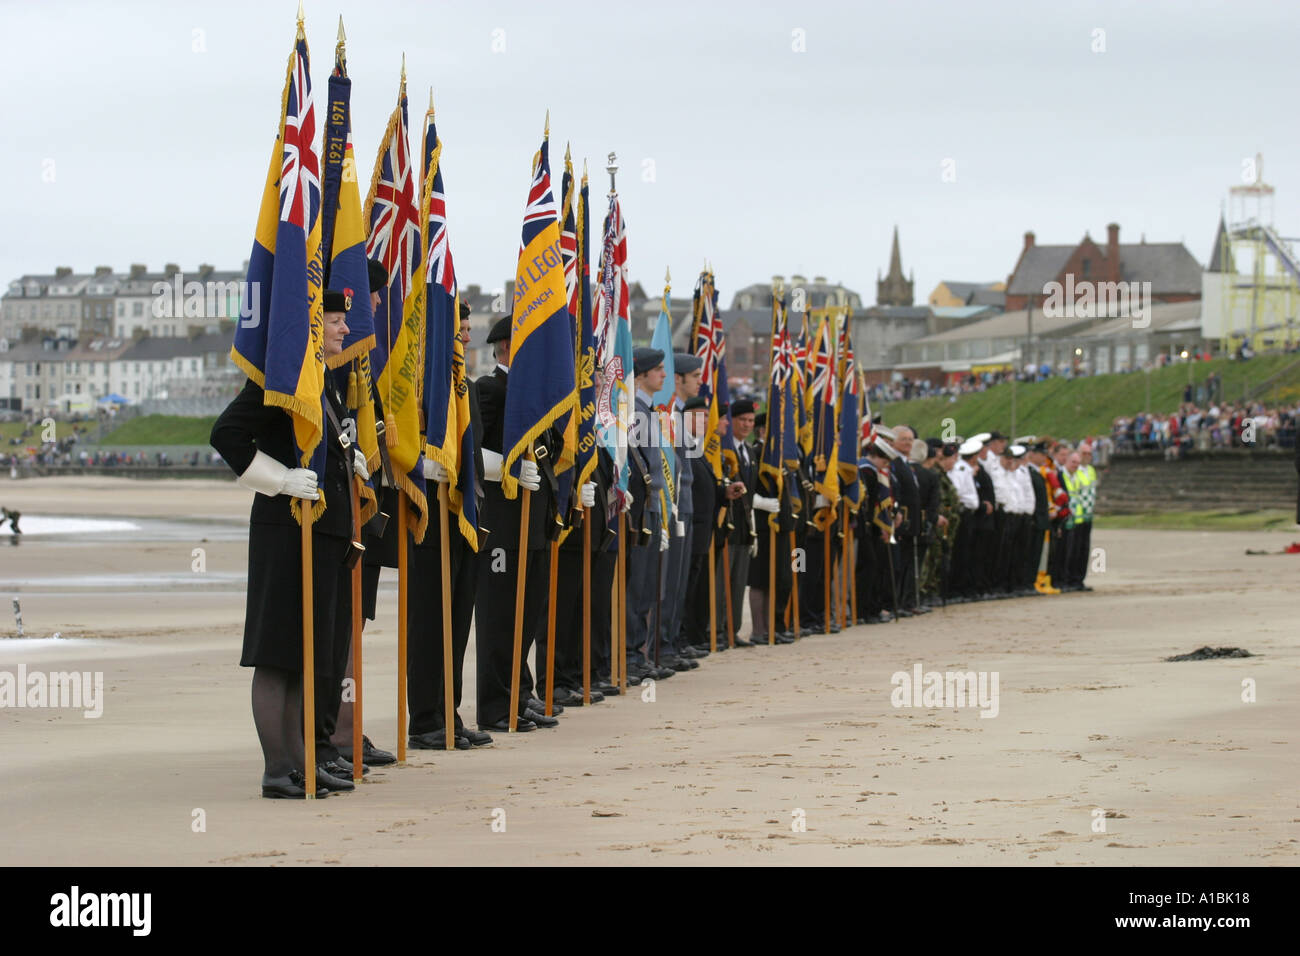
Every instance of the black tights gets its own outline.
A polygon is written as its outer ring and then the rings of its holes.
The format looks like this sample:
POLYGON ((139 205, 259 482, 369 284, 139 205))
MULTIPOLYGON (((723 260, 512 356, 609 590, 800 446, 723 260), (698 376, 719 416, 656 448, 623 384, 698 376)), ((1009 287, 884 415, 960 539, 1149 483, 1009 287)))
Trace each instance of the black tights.
POLYGON ((300 770, 304 767, 302 673, 269 666, 259 666, 254 669, 252 685, 252 705, 255 724, 264 755, 265 775, 269 778, 285 778, 292 769, 300 770))

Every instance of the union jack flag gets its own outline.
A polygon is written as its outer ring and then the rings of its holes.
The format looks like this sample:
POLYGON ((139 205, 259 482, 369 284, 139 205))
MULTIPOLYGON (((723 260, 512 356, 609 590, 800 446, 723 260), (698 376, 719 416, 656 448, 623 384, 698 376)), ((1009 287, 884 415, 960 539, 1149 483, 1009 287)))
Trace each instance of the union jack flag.
MULTIPOLYGON (((439 169, 430 188, 429 200, 428 237, 428 253, 426 261, 426 281, 440 285, 446 292, 455 296, 456 286, 453 260, 449 244, 446 217, 446 201, 441 174, 439 169)), ((440 155, 441 141, 435 147, 440 155)))
POLYGON ((399 93, 399 106, 391 118, 376 165, 376 178, 366 207, 370 231, 366 246, 367 257, 381 261, 389 271, 391 291, 396 283, 396 309, 400 323, 401 304, 411 287, 414 272, 421 258, 419 227, 420 214, 414 180, 416 174, 411 162, 407 143, 408 111, 404 78, 399 93))
POLYGON ((521 252, 534 237, 550 224, 558 221, 558 213, 551 184, 549 163, 543 161, 536 164, 523 219, 520 248, 521 252))
POLYGON ((606 216, 601 259, 600 284, 596 295, 594 324, 598 364, 605 368, 613 357, 614 346, 613 335, 616 323, 630 323, 629 292, 627 277, 627 250, 625 224, 617 196, 611 196, 609 212, 606 216))
POLYGON ((316 215, 320 205, 321 191, 319 161, 314 149, 316 119, 309 75, 306 42, 302 40, 296 44, 284 130, 284 142, 280 182, 280 219, 305 230, 316 215))
POLYGON ((566 291, 566 299, 570 315, 575 318, 579 313, 579 299, 577 257, 577 232, 574 197, 574 178, 570 155, 566 148, 565 167, 562 182, 562 192, 561 259, 563 263, 566 291))

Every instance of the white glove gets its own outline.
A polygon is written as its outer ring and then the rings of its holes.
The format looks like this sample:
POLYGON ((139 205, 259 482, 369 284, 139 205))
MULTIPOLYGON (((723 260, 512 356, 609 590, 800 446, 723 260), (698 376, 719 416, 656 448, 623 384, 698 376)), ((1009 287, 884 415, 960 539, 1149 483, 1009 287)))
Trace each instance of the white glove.
POLYGON ((587 508, 595 507, 596 487, 595 482, 586 482, 581 486, 580 493, 580 499, 582 507, 587 508))
POLYGON ((264 452, 258 451, 249 466, 239 477, 237 483, 243 487, 268 496, 273 496, 283 493, 296 497, 314 500, 319 498, 316 475, 309 469, 290 469, 264 452))
POLYGON ((423 461, 423 476, 426 480, 440 483, 449 482, 449 476, 445 468, 438 462, 425 458, 423 461))
POLYGON ((309 469, 289 469, 286 475, 283 486, 282 493, 301 499, 312 500, 319 500, 316 472, 309 469))
POLYGON ((527 459, 522 459, 519 480, 520 485, 531 491, 538 491, 540 488, 540 472, 535 462, 527 459))
POLYGON ((751 558, 756 558, 758 554, 758 542, 756 537, 749 545, 749 554, 751 558))
POLYGON ((661 529, 660 548, 660 553, 669 550, 669 537, 666 529, 661 529))
POLYGON ((675 520, 675 525, 674 536, 680 538, 685 537, 686 529, 685 522, 681 520, 675 520))
POLYGON ((819 509, 824 508, 829 506, 829 501, 824 495, 818 494, 815 500, 814 507, 819 509))
POLYGON ((776 498, 769 498, 755 494, 753 501, 753 506, 755 509, 770 513, 777 513, 779 510, 779 500, 776 498))
POLYGON ((355 475, 365 481, 369 479, 370 475, 367 467, 366 458, 359 448, 353 447, 353 469, 355 475))
POLYGON ((486 480, 497 482, 501 482, 503 458, 500 453, 486 449, 482 449, 481 453, 484 466, 484 476, 486 480))
POLYGON ((620 499, 620 512, 625 513, 629 512, 633 502, 633 497, 631 493, 615 489, 620 499))

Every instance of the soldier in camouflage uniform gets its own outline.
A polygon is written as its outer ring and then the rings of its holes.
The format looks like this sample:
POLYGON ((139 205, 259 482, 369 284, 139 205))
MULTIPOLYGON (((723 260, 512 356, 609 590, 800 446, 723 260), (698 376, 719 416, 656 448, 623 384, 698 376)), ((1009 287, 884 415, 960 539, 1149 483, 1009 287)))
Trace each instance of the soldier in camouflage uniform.
POLYGON ((947 474, 958 461, 957 444, 936 439, 927 439, 930 453, 923 466, 935 472, 939 479, 940 508, 934 531, 935 536, 926 552, 921 575, 921 589, 923 600, 930 604, 946 601, 953 548, 961 518, 961 508, 956 488, 947 474))

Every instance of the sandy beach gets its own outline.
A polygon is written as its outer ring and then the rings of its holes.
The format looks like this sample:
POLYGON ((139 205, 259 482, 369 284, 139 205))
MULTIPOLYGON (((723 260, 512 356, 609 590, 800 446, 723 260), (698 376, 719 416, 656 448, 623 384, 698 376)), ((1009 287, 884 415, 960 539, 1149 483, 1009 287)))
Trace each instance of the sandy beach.
MULTIPOLYGON (((1246 548, 1279 549, 1293 538, 1280 533, 1096 531, 1092 543, 1105 551, 1106 571, 1090 575, 1094 593, 956 606, 918 618, 775 646, 712 655, 695 671, 601 704, 566 711, 558 728, 509 737, 471 752, 411 752, 407 766, 375 769, 358 792, 309 803, 260 799, 261 759, 249 709, 250 671, 237 666, 244 609, 248 494, 229 482, 64 478, 3 482, 0 503, 25 516, 126 520, 133 529, 0 539, 0 670, 103 672, 102 717, 67 708, 0 708, 0 864, 452 864, 1179 865, 1293 865, 1300 861, 1300 652, 1295 643, 1297 556, 1245 556, 1246 548), (998 676, 997 716, 982 717, 979 707, 894 707, 892 676, 921 671, 975 671, 998 676), (1206 645, 1244 646, 1256 657, 1179 663, 1161 659, 1206 645), (20 599, 26 638, 13 639, 12 597, 20 599), (1255 702, 1243 702, 1243 681, 1253 681, 1255 702)), ((396 591, 394 578, 381 584, 379 619, 366 631, 365 730, 380 747, 396 749, 396 591)), ((464 718, 473 722, 471 639, 464 718)))

